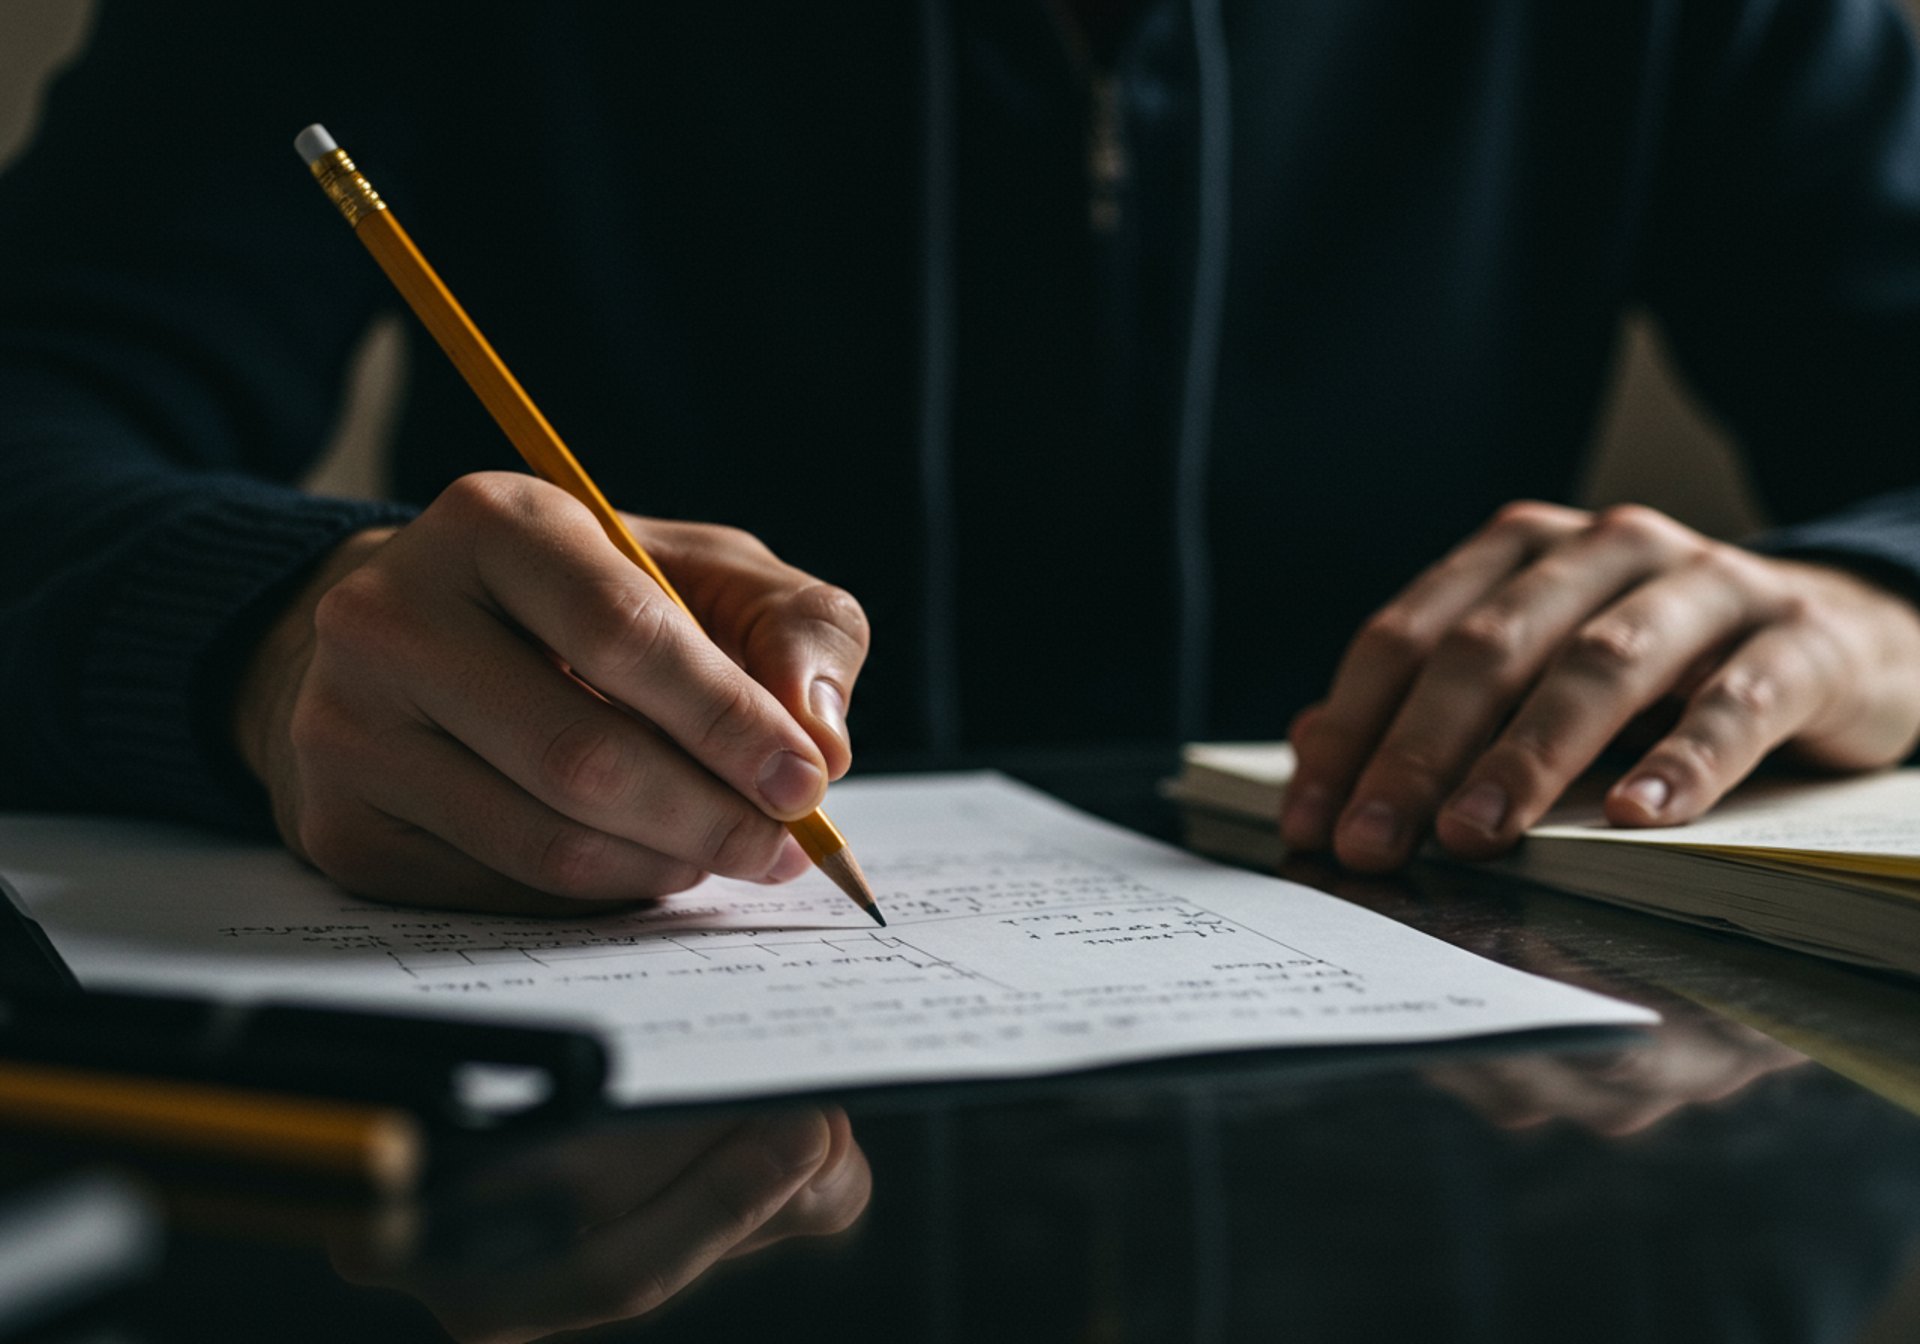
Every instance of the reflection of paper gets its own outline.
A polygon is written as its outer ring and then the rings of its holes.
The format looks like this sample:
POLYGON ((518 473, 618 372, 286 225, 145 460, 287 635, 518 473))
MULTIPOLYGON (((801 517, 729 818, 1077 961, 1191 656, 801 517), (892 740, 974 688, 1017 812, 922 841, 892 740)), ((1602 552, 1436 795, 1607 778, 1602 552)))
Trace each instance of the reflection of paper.
POLYGON ((1493 964, 1338 899, 1289 883, 1221 867, 1102 824, 995 776, 858 781, 835 787, 832 813, 855 844, 890 922, 882 931, 814 873, 778 890, 716 879, 659 910, 568 922, 384 907, 349 898, 278 851, 155 825, 74 818, 0 817, 0 868, 84 984, 371 1003, 597 1021, 616 1041, 616 1098, 628 1102, 712 1098, 845 1084, 1028 1074, 1199 1051, 1282 1045, 1408 1041, 1562 1025, 1650 1023, 1653 1013, 1493 964))

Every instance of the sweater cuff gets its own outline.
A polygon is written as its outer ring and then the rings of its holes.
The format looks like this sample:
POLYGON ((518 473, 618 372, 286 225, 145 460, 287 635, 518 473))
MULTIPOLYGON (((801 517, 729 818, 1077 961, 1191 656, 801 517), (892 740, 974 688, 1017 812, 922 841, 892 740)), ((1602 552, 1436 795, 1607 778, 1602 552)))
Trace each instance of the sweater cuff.
POLYGON ((229 729, 230 698, 248 648, 285 600, 332 548, 356 531, 408 521, 414 511, 391 503, 314 498, 255 482, 222 482, 230 487, 169 519, 110 598, 81 652, 75 704, 80 735, 98 771, 97 795, 138 811, 258 830, 271 822, 264 791, 241 763, 229 729))
POLYGON ((1920 490, 1907 490, 1870 498, 1838 514, 1769 530, 1744 543, 1749 549, 1776 556, 1829 563, 1880 583, 1910 600, 1920 604, 1920 490))

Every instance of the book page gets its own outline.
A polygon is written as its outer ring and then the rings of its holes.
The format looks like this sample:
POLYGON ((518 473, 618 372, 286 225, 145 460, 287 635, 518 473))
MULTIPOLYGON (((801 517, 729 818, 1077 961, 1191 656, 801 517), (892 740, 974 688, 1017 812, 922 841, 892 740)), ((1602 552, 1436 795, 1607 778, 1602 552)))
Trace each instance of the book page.
MULTIPOLYGON (((1760 852, 1849 871, 1897 877, 1920 876, 1920 768, 1841 778, 1761 778, 1745 782, 1703 819, 1684 826, 1634 829, 1612 827, 1599 806, 1611 779, 1592 775, 1578 782, 1561 804, 1527 833, 1530 838, 1593 840, 1656 846, 1680 846, 1738 853, 1760 852)), ((1295 764, 1291 748, 1284 742, 1263 743, 1195 743, 1183 748, 1183 774, 1167 784, 1165 792, 1178 802, 1237 813, 1261 823, 1275 816, 1295 764)))
POLYGON ((1026 1075, 1181 1054, 1274 1046, 1418 1041, 1534 1028, 1655 1022, 1652 1012, 1497 965, 1322 892, 1218 865, 1099 822, 1001 777, 979 775, 862 780, 835 786, 831 812, 858 852, 890 925, 881 930, 817 873, 778 889, 715 879, 656 908, 567 921, 376 905, 347 895, 279 850, 170 826, 88 818, 0 817, 0 872, 85 985, 467 1012, 595 1024, 615 1050, 614 1099, 627 1103, 718 1099, 848 1085, 1026 1075))
POLYGON ((1582 801, 1556 811, 1527 833, 1531 838, 1576 839, 1647 845, 1757 851, 1783 856, 1872 856, 1894 862, 1871 865, 1871 871, 1920 873, 1920 770, 1907 769, 1851 778, 1809 780, 1764 778, 1747 782, 1700 820, 1682 826, 1640 829, 1609 827, 1594 801, 1582 801))
POLYGON ((1289 742, 1282 741, 1269 742, 1193 743, 1182 748, 1183 766, 1262 785, 1275 800, 1282 796, 1296 769, 1295 751, 1289 742))
POLYGON ((1229 813, 1257 823, 1276 824, 1285 791, 1296 769, 1293 748, 1287 742, 1255 742, 1251 743, 1193 743, 1182 748, 1182 771, 1174 778, 1163 782, 1162 794, 1182 805, 1229 813))

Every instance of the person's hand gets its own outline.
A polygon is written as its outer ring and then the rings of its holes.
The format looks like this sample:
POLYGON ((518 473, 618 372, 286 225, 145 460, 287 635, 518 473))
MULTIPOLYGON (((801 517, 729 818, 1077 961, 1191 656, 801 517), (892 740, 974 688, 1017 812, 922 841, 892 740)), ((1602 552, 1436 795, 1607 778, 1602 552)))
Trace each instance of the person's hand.
POLYGON ((267 788, 281 835, 292 850, 356 893, 405 902, 554 913, 675 893, 710 873, 761 881, 785 881, 808 867, 780 822, 807 815, 851 762, 844 713, 868 646, 865 618, 851 596, 782 563, 755 539, 735 529, 633 518, 626 520, 705 625, 709 638, 609 542, 590 512, 556 487, 515 473, 463 477, 404 528, 359 534, 337 548, 254 649, 235 699, 234 728, 242 756, 267 788))
POLYGON ((1678 1111, 1731 1098, 1764 1076, 1807 1063, 1807 1057, 1738 1022, 1707 1017, 1663 1023, 1645 1041, 1621 1050, 1510 1055, 1431 1066, 1422 1072, 1432 1085, 1466 1103, 1498 1128, 1519 1130, 1562 1119, 1601 1136, 1619 1138, 1649 1130, 1678 1111))
POLYGON ((1595 514, 1543 503, 1510 505, 1369 619, 1347 650, 1327 698, 1303 711, 1290 730, 1299 760, 1280 822, 1288 846, 1306 851, 1328 847, 1356 871, 1386 871, 1403 864, 1430 830, 1450 853, 1486 858, 1511 846, 1626 727, 1677 703, 1678 720, 1612 785, 1605 814, 1617 826, 1668 825, 1697 818, 1777 747, 1820 769, 1855 770, 1896 763, 1913 749, 1920 727, 1920 610, 1897 594, 1840 569, 1762 556, 1715 542, 1650 509, 1626 505, 1595 514))
POLYGON ((850 1228, 869 1204, 873 1177, 844 1112, 835 1106, 775 1110, 744 1120, 654 1123, 562 1138, 550 1149, 524 1154, 497 1170, 485 1169, 428 1204, 426 1226, 449 1229, 451 1245, 427 1244, 397 1259, 389 1249, 337 1242, 330 1248, 335 1267, 350 1283, 398 1289, 419 1298, 461 1344, 513 1344, 632 1319, 654 1312, 725 1260, 749 1256, 788 1238, 831 1236, 850 1228))

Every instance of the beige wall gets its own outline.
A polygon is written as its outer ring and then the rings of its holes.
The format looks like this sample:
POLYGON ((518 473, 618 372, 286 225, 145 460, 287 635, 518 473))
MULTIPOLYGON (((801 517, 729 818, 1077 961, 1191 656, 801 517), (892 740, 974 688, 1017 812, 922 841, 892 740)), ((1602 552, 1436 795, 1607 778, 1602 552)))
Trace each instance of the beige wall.
MULTIPOLYGON (((389 438, 404 370, 404 349, 395 319, 375 324, 354 358, 330 448, 307 481, 312 488, 334 494, 374 498, 383 493, 385 474, 382 448, 389 438)), ((0 0, 0 166, 13 155, 28 138, 48 76, 82 49, 92 9, 91 0, 0 0)), ((290 155, 289 169, 298 170, 290 155)))
POLYGON ((48 68, 71 57, 82 41, 91 6, 78 0, 0 0, 0 86, 0 162, 13 156, 29 132, 48 68))
MULTIPOLYGON (((1728 437, 1699 412, 1672 377, 1660 351, 1658 336, 1645 322, 1635 320, 1624 330, 1614 390, 1598 431, 1583 493, 1588 502, 1599 504, 1633 499, 1654 505, 1714 534, 1733 537, 1752 529, 1760 518, 1728 437)), ((11 155, 26 136, 48 71, 80 49, 91 7, 87 0, 2 0, 6 41, 0 43, 0 161, 11 155)), ((403 377, 397 329, 389 322, 371 332, 356 364, 333 447, 311 484, 338 493, 377 494, 381 486, 380 449, 390 431, 395 393, 403 377)), ((1920 15, 1920 0, 1905 0, 1911 10, 1920 15)))

